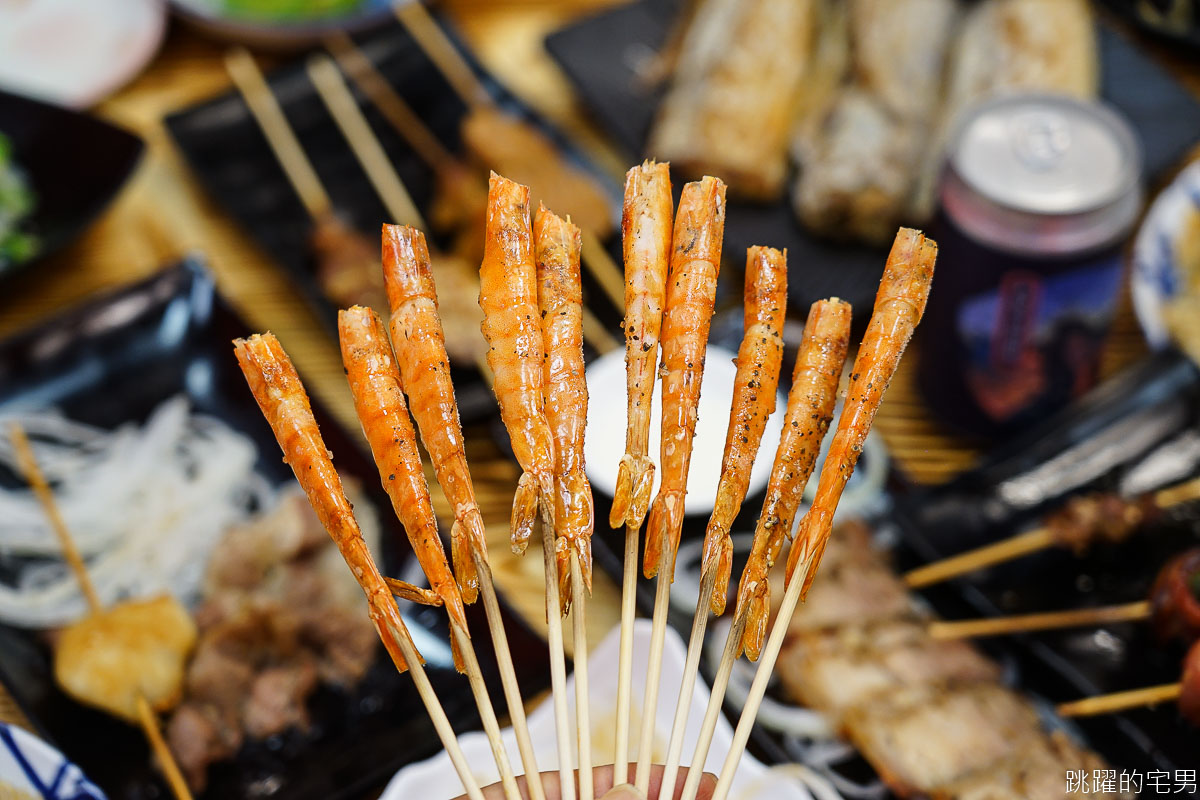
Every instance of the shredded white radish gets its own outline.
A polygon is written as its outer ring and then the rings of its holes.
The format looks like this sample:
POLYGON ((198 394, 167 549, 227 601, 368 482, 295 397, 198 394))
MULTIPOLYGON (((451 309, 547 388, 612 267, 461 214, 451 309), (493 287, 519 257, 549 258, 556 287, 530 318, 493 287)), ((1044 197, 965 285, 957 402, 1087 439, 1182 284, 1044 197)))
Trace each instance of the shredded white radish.
MULTIPOLYGON (((189 606, 197 599, 210 552, 228 527, 274 504, 275 489, 254 471, 257 450, 250 440, 213 417, 191 413, 186 397, 178 396, 160 405, 142 425, 126 424, 112 431, 75 422, 56 412, 23 413, 0 418, 0 463, 18 476, 7 424, 18 421, 26 430, 103 604, 169 591, 189 606)), ((23 627, 42 628, 67 624, 86 612, 86 604, 73 575, 62 559, 58 541, 33 493, 23 485, 0 489, 0 555, 7 580, 0 580, 0 621, 23 627)))

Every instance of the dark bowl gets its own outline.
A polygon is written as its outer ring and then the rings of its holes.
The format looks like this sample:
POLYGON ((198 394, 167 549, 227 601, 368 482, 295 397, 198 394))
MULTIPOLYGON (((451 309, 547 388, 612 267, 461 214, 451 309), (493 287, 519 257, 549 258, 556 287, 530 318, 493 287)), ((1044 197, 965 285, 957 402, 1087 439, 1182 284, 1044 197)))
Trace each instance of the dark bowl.
POLYGON ((36 199, 36 206, 26 225, 40 240, 38 251, 29 259, 0 269, 0 279, 28 268, 70 243, 95 221, 125 183, 140 159, 145 144, 136 135, 93 116, 0 90, 0 131, 12 141, 15 161, 28 177, 36 199))

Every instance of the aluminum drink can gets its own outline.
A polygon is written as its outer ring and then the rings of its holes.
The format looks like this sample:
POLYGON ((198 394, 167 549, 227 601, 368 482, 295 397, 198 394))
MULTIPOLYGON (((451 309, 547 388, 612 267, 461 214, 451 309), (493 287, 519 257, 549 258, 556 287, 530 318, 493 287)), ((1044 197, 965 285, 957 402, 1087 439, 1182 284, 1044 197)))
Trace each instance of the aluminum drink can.
POLYGON ((1061 96, 1024 94, 1004 96, 981 104, 965 115, 950 143, 938 193, 939 207, 930 231, 940 246, 936 278, 921 331, 918 379, 923 396, 943 421, 961 430, 993 438, 1022 430, 1059 409, 1095 384, 1103 344, 1119 300, 1124 270, 1123 248, 1142 205, 1140 145, 1129 125, 1106 105, 1061 96))

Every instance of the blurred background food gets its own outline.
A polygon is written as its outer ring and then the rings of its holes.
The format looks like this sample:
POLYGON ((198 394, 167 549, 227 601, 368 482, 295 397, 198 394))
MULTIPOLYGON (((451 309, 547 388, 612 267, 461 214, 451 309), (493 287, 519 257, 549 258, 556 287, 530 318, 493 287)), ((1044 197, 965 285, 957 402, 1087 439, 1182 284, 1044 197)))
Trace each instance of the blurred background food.
MULTIPOLYGON (((400 765, 431 754, 433 739, 408 687, 384 668, 355 587, 297 494, 231 365, 227 341, 252 329, 276 332, 312 388, 339 466, 360 480, 359 521, 375 518, 381 562, 407 580, 407 544, 372 481, 332 332, 336 309, 359 302, 386 311, 377 238, 383 221, 426 228, 470 460, 505 601, 531 628, 509 624, 529 701, 546 685, 541 566, 507 557, 507 516, 516 477, 487 384, 477 296, 487 173, 501 172, 583 229, 587 359, 618 368, 590 381, 592 422, 623 405, 620 193, 624 171, 647 156, 672 162, 674 186, 708 173, 729 184, 725 253, 710 343, 734 350, 741 336, 742 250, 755 243, 789 249, 786 376, 809 303, 834 294, 869 309, 887 244, 899 224, 922 226, 942 245, 928 316, 882 407, 854 505, 871 523, 839 531, 854 551, 829 556, 779 668, 778 711, 755 734, 755 754, 767 763, 805 763, 844 796, 1052 797, 1065 768, 1187 769, 1200 739, 1171 706, 1066 724, 1052 714, 1055 701, 1178 679, 1183 647, 1127 623, 969 645, 930 641, 926 621, 1142 601, 1162 561, 1198 535, 1190 505, 1154 516, 1141 535, 1076 554, 1053 549, 913 593, 895 572, 1016 535, 1086 491, 1132 497, 1200 473, 1200 166, 1199 6, 1189 0, 600 0, 442 1, 425 14, 381 0, 27 0, 0 8, 0 421, 24 424, 95 583, 107 615, 94 617, 0 433, 0 719, 31 727, 85 767, 111 797, 162 796, 163 784, 136 730, 94 707, 130 718, 129 680, 103 685, 99 649, 79 642, 96 625, 121 656, 123 632, 196 629, 155 653, 166 737, 198 796, 372 797, 400 765)), ((616 621, 621 537, 599 529, 588 641, 596 645, 616 621)), ((403 606, 445 699, 461 693, 437 614, 403 606)), ((687 522, 672 621, 690 620, 695 589, 685 548, 704 531, 702 514, 687 522)), ((750 496, 732 532, 750 532, 762 498, 750 496)), ((478 724, 467 700, 447 710, 462 728, 478 724)), ((604 431, 589 430, 589 453, 609 452, 604 431)), ((452 511, 432 481, 434 508, 446 520, 452 511)))

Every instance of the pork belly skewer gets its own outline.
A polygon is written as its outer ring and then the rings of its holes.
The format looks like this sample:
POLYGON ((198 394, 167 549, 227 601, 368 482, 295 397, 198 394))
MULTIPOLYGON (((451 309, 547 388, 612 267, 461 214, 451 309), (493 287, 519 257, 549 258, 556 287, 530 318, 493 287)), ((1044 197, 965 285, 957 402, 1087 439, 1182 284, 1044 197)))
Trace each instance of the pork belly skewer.
POLYGON ((544 357, 530 216, 528 188, 493 173, 490 178, 484 259, 480 269, 480 305, 484 312, 483 333, 489 344, 487 359, 495 378, 494 390, 516 459, 523 470, 516 489, 510 525, 514 553, 521 554, 527 549, 539 508, 541 512, 548 633, 562 800, 574 800, 574 776, 571 766, 565 666, 555 533, 555 441, 545 413, 543 366, 544 357))
POLYGON ((1190 647, 1185 658, 1180 682, 1096 696, 1058 705, 1056 710, 1059 715, 1068 717, 1091 716, 1115 712, 1177 700, 1180 713, 1192 724, 1200 727, 1200 641, 1190 647))
POLYGON ((1097 540, 1120 542, 1160 515, 1163 510, 1200 499, 1200 477, 1177 485, 1126 499, 1113 494, 1101 493, 1071 498, 1062 508, 1045 517, 1045 525, 997 542, 916 568, 902 576, 911 588, 921 588, 1052 547, 1065 547, 1081 553, 1097 540))
POLYGON ((916 230, 900 228, 886 264, 870 322, 855 361, 838 427, 823 466, 814 503, 802 521, 788 556, 788 587, 734 734, 734 740, 724 762, 713 797, 717 800, 728 798, 730 788, 788 628, 790 618, 814 576, 832 529, 833 517, 843 489, 850 478, 883 395, 925 307, 933 276, 937 245, 916 230))
POLYGON ((1093 608, 966 620, 934 621, 928 625, 929 634, 936 639, 958 639, 1132 621, 1152 620, 1156 634, 1163 640, 1175 639, 1190 643, 1200 637, 1200 602, 1193 587, 1200 581, 1200 548, 1193 548, 1169 559, 1159 572, 1152 586, 1148 599, 1122 604, 1093 608))
MULTIPOLYGON (((758 657, 769 611, 769 585, 766 578, 791 530, 804 490, 819 454, 821 442, 832 418, 850 334, 851 305, 836 299, 818 301, 811 306, 794 368, 780 441, 773 463, 763 508, 757 523, 750 556, 739 585, 738 602, 712 688, 691 764, 698 770, 705 763, 725 697, 733 664, 744 648, 748 650, 752 659, 758 657)), ((689 775, 683 795, 696 792, 699 779, 689 775)), ((716 593, 707 599, 702 591, 699 602, 712 602, 716 593)))
MULTIPOLYGON (((402 379, 407 388, 410 405, 439 482, 453 510, 455 520, 451 534, 453 564, 464 599, 472 602, 476 593, 481 593, 513 727, 526 775, 540 774, 529 732, 520 689, 512 659, 488 559, 486 535, 466 459, 460 417, 451 379, 429 253, 423 233, 413 228, 385 224, 382 235, 384 278, 392 313, 390 329, 402 379)), ((531 800, 544 800, 544 791, 540 781, 528 781, 531 800)))
POLYGON ((636 615, 636 592, 639 533, 648 510, 655 466, 649 452, 651 414, 672 237, 673 202, 668 164, 648 161, 627 171, 622 225, 625 272, 625 317, 622 325, 626 342, 627 403, 626 449, 618 468, 618 477, 609 520, 611 527, 626 526, 623 572, 614 756, 614 781, 624 781, 627 777, 634 622, 636 615))
POLYGON ((440 596, 450 618, 451 636, 457 667, 467 675, 507 798, 522 800, 501 736, 500 728, 469 633, 462 598, 442 546, 416 442, 416 436, 404 397, 401 376, 386 330, 376 313, 359 305, 339 313, 339 333, 342 355, 356 410, 380 474, 381 482, 407 534, 419 562, 434 591, 440 596))
MULTIPOLYGON (((58 538, 66 561, 74 574, 88 605, 90 618, 97 618, 106 613, 101 601, 69 529, 66 525, 50 487, 43 474, 24 430, 18 423, 10 425, 10 438, 22 473, 37 497, 58 538)), ((172 795, 178 800, 192 800, 192 795, 175 758, 163 736, 155 709, 144 692, 138 690, 135 699, 136 717, 151 749, 159 763, 172 795)), ((194 625, 184 610, 179 606, 178 611, 192 626, 189 638, 194 645, 196 635, 194 625)), ((61 666, 56 655, 56 676, 61 676, 61 666)), ((175 691, 175 703, 179 698, 180 686, 175 691)), ((64 634, 65 638, 75 626, 71 626, 64 634)), ((170 599, 171 606, 178 606, 177 601, 170 599)), ((59 653, 65 643, 60 641, 59 653)))
POLYGON ((408 671, 470 800, 483 800, 482 792, 459 746, 453 730, 425 672, 421 658, 385 582, 369 552, 311 410, 309 398, 289 357, 271 333, 234 340, 235 353, 251 390, 317 516, 331 536, 365 594, 369 614, 392 661, 400 672, 408 671))
POLYGON ((725 212, 725 185, 717 178, 708 177, 684 186, 676 215, 661 335, 663 384, 662 388, 661 483, 649 513, 643 568, 646 578, 657 577, 657 582, 635 784, 640 793, 648 791, 662 655, 678 544, 682 529, 685 495, 708 337, 720 264, 725 212))
POLYGON ((542 207, 536 213, 533 227, 544 358, 543 384, 546 415, 554 440, 556 491, 554 499, 556 528, 555 546, 561 611, 571 610, 573 623, 579 792, 580 800, 591 800, 594 791, 591 759, 586 600, 591 591, 592 556, 590 539, 594 525, 593 496, 584 468, 584 438, 588 402, 582 337, 580 265, 581 236, 578 228, 542 207))
POLYGON ((717 616, 724 612, 732 564, 733 546, 729 531, 747 493, 752 468, 768 418, 774 412, 783 350, 782 329, 785 314, 787 266, 786 252, 766 247, 748 248, 744 297, 744 333, 738 354, 733 396, 720 477, 713 510, 705 535, 700 587, 665 763, 663 786, 674 787, 680 762, 685 732, 710 609, 717 616))
POLYGON ((382 308, 386 300, 378 271, 378 254, 373 246, 355 230, 338 218, 326 191, 253 57, 245 49, 237 48, 226 54, 225 66, 284 173, 313 224, 309 239, 309 246, 317 263, 319 279, 325 292, 338 305, 362 304, 382 308))

